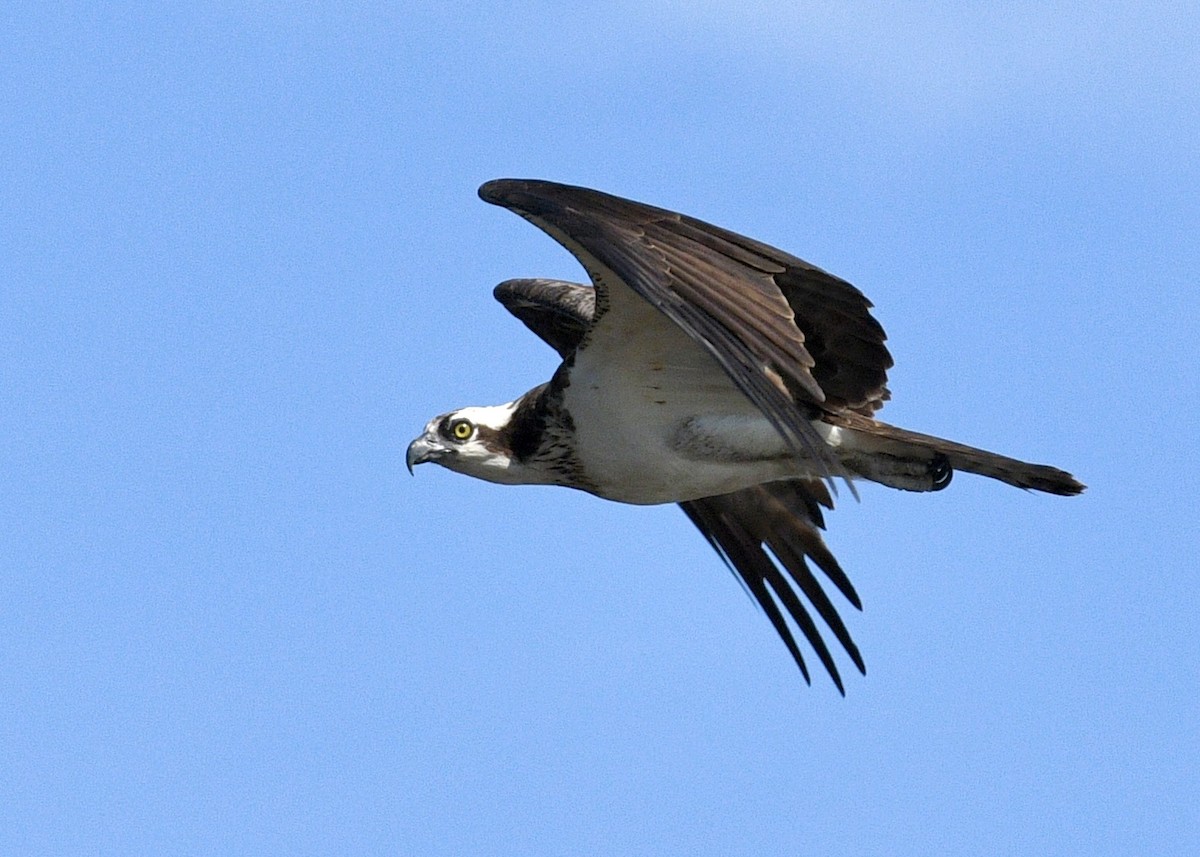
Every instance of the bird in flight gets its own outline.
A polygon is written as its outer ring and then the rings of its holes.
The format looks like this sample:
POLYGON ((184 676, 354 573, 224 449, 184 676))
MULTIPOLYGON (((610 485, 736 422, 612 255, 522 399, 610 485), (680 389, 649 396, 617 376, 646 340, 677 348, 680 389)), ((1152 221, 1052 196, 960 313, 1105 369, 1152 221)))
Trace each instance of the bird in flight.
POLYGON ((762 608, 809 684, 812 680, 789 618, 844 695, 843 680, 817 622, 818 618, 863 675, 864 661, 810 561, 857 610, 861 599, 821 537, 824 509, 832 509, 834 479, 865 480, 908 491, 937 491, 947 487, 955 470, 987 476, 1015 486, 1061 495, 1079 494, 1085 487, 1068 473, 879 422, 874 415, 889 397, 886 372, 893 364, 869 301, 851 284, 778 249, 690 217, 581 187, 534 180, 501 179, 483 184, 481 199, 509 209, 548 233, 576 257, 592 280, 590 286, 547 279, 513 279, 496 286, 494 297, 563 358, 551 379, 504 405, 464 407, 435 417, 407 448, 407 468, 427 462, 495 483, 561 485, 628 504, 678 504, 762 608))

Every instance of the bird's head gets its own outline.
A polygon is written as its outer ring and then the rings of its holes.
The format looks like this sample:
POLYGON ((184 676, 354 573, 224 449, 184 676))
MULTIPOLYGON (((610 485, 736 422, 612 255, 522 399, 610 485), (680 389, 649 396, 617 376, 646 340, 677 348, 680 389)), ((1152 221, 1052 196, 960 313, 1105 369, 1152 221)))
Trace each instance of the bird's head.
POLYGON ((510 483, 521 481, 518 473, 520 466, 514 461, 508 438, 508 432, 516 402, 504 405, 485 407, 468 407, 437 416, 428 423, 423 433, 411 442, 407 449, 406 464, 411 474, 416 465, 432 461, 454 471, 493 482, 510 483))

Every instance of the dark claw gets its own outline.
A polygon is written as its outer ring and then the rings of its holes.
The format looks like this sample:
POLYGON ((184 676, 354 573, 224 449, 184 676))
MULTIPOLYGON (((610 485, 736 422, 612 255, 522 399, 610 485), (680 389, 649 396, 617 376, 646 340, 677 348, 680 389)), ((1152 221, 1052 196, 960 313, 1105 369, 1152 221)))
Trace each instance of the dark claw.
POLYGON ((937 491, 941 490, 947 487, 952 480, 954 471, 948 459, 945 455, 938 453, 931 461, 929 467, 929 473, 932 480, 932 490, 937 491))

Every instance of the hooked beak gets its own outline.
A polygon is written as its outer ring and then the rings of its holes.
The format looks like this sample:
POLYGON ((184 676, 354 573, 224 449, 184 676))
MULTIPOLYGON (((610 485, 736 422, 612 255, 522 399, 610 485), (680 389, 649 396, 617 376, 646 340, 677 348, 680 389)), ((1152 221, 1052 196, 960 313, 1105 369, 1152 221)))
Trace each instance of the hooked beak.
POLYGON ((406 456, 406 463, 408 471, 413 474, 415 465, 438 459, 442 451, 441 447, 431 442, 427 435, 422 435, 411 442, 407 449, 406 456))

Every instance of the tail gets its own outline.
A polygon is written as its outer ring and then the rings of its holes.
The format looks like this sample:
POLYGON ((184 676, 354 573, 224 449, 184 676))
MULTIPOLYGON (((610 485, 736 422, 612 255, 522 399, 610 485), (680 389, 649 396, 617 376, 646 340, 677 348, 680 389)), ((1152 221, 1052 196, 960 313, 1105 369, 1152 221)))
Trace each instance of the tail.
POLYGON ((1029 463, 933 436, 910 431, 855 414, 848 414, 838 424, 851 432, 844 432, 843 449, 851 453, 842 460, 846 466, 868 479, 908 490, 937 490, 949 483, 949 475, 943 472, 947 467, 992 478, 1017 487, 1065 496, 1077 495, 1086 488, 1068 472, 1049 466, 1029 463), (915 469, 923 468, 926 479, 916 479, 915 469))

